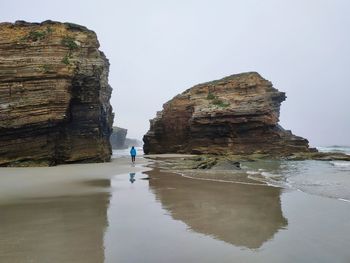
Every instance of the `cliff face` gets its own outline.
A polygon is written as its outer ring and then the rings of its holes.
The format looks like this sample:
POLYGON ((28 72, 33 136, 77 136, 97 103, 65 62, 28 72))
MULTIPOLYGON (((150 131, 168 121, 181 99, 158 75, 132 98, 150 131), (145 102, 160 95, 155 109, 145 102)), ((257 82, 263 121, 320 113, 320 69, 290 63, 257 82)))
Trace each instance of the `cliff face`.
POLYGON ((112 109, 109 101, 112 89, 108 84, 109 63, 104 54, 98 50, 99 44, 95 33, 84 27, 73 24, 48 21, 41 23, 28 23, 20 21, 13 24, 9 23, 0 23, 0 165, 50 165, 73 162, 94 162, 109 161, 111 154, 111 149, 109 141, 113 119, 112 109))
POLYGON ((144 137, 144 153, 199 153, 222 154, 243 154, 264 153, 281 156, 296 152, 309 152, 308 140, 294 135, 278 125, 280 105, 286 98, 285 94, 272 87, 272 83, 261 77, 258 73, 251 72, 234 75, 215 81, 197 85, 178 95, 163 105, 163 111, 157 113, 157 117, 150 121, 150 129, 144 137))
POLYGON ((113 127, 113 131, 110 137, 110 141, 111 143, 112 149, 124 149, 129 147, 126 145, 126 141, 127 129, 122 128, 118 127, 113 127))

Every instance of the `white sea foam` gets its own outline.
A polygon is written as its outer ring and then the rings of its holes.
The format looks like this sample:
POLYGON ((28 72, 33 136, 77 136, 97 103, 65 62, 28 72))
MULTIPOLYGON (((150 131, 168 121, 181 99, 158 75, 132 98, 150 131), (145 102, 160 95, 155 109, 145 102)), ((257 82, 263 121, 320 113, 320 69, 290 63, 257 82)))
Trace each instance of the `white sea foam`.
POLYGON ((261 174, 257 171, 251 171, 249 170, 245 172, 248 174, 251 175, 261 174))
POLYGON ((319 147, 316 148, 321 152, 332 152, 343 153, 349 155, 350 155, 350 147, 348 146, 340 146, 334 145, 336 146, 319 147))
POLYGON ((261 175, 268 178, 274 178, 279 177, 281 176, 277 174, 273 174, 268 172, 262 172, 261 175))
POLYGON ((249 168, 246 171, 249 179, 255 180, 264 183, 270 184, 287 189, 292 189, 311 194, 314 194, 338 199, 339 198, 345 198, 350 200, 348 196, 350 189, 350 162, 346 161, 333 161, 329 162, 321 161, 313 161, 309 161, 299 162, 298 161, 280 162, 264 161, 246 164, 249 168), (254 172, 259 171, 259 174, 254 172))
MULTIPOLYGON (((197 180, 207 181, 211 181, 223 183, 228 183, 239 184, 246 185, 263 186, 269 186, 271 185, 259 183, 252 183, 246 182, 232 181, 217 179, 204 178, 196 177, 191 176, 183 174, 184 173, 177 173, 179 174, 183 177, 185 178, 197 180)), ((273 186, 272 184, 271 186, 273 186)))
POLYGON ((335 166, 342 167, 350 167, 350 162, 348 161, 330 161, 331 164, 335 166))

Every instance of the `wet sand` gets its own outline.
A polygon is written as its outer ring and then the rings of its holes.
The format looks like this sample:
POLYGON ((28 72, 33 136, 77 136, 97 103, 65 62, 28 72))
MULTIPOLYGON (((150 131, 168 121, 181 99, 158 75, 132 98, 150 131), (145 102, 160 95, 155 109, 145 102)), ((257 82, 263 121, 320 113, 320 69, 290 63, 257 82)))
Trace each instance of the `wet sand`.
POLYGON ((32 199, 41 198, 58 197, 62 196, 91 194, 93 192, 97 193, 102 192, 110 192, 102 187, 109 183, 110 179, 115 175, 133 172, 145 171, 147 168, 143 166, 149 162, 143 158, 138 158, 136 166, 131 165, 130 158, 124 157, 114 159, 109 163, 81 164, 73 164, 50 167, 20 168, 0 168, 0 204, 4 203, 19 202, 17 201, 26 202, 32 199), (85 187, 88 185, 92 187, 85 187))
MULTIPOLYGON (((350 204, 337 200, 269 186, 237 184, 193 179, 157 170, 148 170, 140 166, 132 167, 128 158, 119 158, 108 164, 90 164, 61 166, 49 168, 8 168, 0 169, 0 262, 294 262, 350 262, 350 253, 348 246, 350 242, 350 204)), ((139 163, 147 161, 138 159, 139 163)))

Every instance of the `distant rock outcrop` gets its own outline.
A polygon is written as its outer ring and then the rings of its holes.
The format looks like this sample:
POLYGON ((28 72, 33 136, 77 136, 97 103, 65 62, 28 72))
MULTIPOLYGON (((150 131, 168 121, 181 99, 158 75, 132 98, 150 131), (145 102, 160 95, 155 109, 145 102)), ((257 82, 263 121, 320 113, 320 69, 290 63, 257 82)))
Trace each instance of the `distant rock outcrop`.
POLYGON ((131 147, 133 146, 138 147, 142 147, 143 144, 142 141, 138 140, 139 139, 126 138, 125 143, 128 146, 126 147, 131 147))
POLYGON ((127 129, 118 127, 113 127, 113 131, 111 135, 110 140, 112 147, 112 149, 125 149, 133 146, 138 147, 142 146, 142 142, 136 139, 127 138, 127 129))
POLYGON ((20 20, 15 23, 0 23, 0 165, 5 166, 42 165, 51 165, 75 162, 102 162, 110 160, 111 148, 109 141, 113 119, 112 109, 109 101, 112 90, 108 83, 109 62, 103 53, 98 50, 99 44, 95 33, 82 26, 73 24, 48 21, 41 23, 28 23, 20 20))
POLYGON ((157 113, 157 117, 150 121, 150 129, 144 137, 144 153, 176 153, 243 154, 264 153, 281 156, 296 152, 308 152, 314 150, 309 148, 307 139, 296 136, 278 125, 280 105, 286 98, 285 93, 279 91, 273 87, 271 82, 264 79, 258 73, 250 72, 230 76, 219 80, 197 85, 178 95, 163 105, 163 110, 157 113))
POLYGON ((112 149, 123 149, 128 148, 128 147, 125 142, 126 142, 127 129, 122 128, 118 127, 113 127, 113 131, 110 137, 110 141, 111 143, 112 149))

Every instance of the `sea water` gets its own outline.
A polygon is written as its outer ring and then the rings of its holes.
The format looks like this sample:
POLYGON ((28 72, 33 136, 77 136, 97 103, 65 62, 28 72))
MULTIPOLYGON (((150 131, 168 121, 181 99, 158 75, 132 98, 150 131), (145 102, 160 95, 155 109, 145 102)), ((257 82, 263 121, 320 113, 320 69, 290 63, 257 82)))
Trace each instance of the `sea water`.
MULTIPOLYGON (((268 160, 263 160, 254 162, 242 162, 242 170, 246 172, 249 178, 260 182, 262 181, 270 185, 284 188, 297 190, 312 194, 314 194, 350 202, 350 161, 326 161, 308 160, 302 161, 268 160)), ((350 155, 350 146, 335 146, 321 146, 316 148, 321 152, 331 152, 342 153, 350 155)), ((113 150, 113 158, 117 158, 129 156, 130 148, 127 149, 113 150)), ((143 155, 143 147, 136 147, 138 157, 143 155)))
MULTIPOLYGON (((289 189, 293 189, 309 193, 337 199, 350 202, 350 161, 320 161, 314 160, 296 161, 262 160, 263 161, 249 162, 242 163, 242 168, 246 171, 249 176, 249 178, 261 181, 262 180, 270 185, 277 186, 289 189)), ((323 152, 339 152, 347 154, 350 154, 350 147, 342 146, 332 146, 330 147, 318 147, 319 150, 323 152)))
POLYGON ((344 153, 348 155, 350 155, 350 146, 341 146, 336 145, 332 146, 320 146, 316 148, 321 152, 329 152, 344 153))

